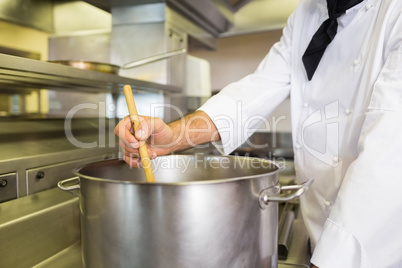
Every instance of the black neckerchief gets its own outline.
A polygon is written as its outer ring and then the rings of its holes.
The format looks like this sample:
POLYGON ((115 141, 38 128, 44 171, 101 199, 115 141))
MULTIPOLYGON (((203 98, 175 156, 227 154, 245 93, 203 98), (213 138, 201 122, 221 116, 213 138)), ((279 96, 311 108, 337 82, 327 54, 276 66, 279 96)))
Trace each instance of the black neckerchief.
POLYGON ((311 80, 324 53, 327 47, 331 42, 334 38, 337 32, 338 24, 337 20, 340 16, 346 12, 346 10, 362 2, 364 0, 327 0, 327 6, 328 10, 329 18, 323 22, 312 38, 302 58, 303 63, 305 67, 307 74, 309 80, 311 80))

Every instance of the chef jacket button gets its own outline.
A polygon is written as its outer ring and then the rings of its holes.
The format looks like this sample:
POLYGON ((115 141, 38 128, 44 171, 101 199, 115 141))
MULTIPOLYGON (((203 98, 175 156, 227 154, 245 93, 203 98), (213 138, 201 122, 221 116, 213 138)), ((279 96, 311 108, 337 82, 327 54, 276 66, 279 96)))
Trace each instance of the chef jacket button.
POLYGON ((366 11, 370 10, 373 6, 373 4, 367 4, 365 7, 366 11))
POLYGON ((361 61, 360 63, 360 60, 356 59, 353 61, 353 65, 356 66, 360 65, 361 61))
POLYGON ((334 163, 335 163, 339 162, 339 158, 337 157, 333 157, 332 159, 334 163))
POLYGON ((346 115, 348 115, 352 114, 352 111, 350 109, 346 109, 345 112, 346 115))
POLYGON ((301 150, 301 145, 297 143, 295 146, 295 148, 299 150, 300 148, 301 150))
POLYGON ((303 107, 306 108, 310 105, 306 102, 304 104, 303 102, 303 107))
POLYGON ((325 206, 328 207, 332 206, 332 202, 326 200, 324 203, 325 206))

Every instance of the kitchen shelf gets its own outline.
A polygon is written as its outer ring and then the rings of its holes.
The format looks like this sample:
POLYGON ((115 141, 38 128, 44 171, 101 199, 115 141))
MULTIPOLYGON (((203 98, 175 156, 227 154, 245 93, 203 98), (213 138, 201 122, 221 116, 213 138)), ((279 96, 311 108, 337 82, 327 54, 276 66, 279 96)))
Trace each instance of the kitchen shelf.
POLYGON ((175 93, 181 92, 181 88, 173 86, 154 83, 123 77, 118 75, 89 70, 85 70, 59 64, 13 56, 0 54, 0 90, 4 91, 41 89, 58 90, 66 90, 99 93, 103 92, 114 93, 121 93, 123 90, 123 86, 127 84, 132 86, 134 90, 156 91, 160 91, 168 93, 175 93))
POLYGON ((71 136, 67 137, 65 126, 65 121, 62 119, 21 119, 17 121, 11 119, 0 121, 0 174, 11 166, 19 167, 26 166, 40 158, 45 158, 50 162, 55 160, 55 154, 60 154, 60 162, 75 152, 79 155, 86 151, 96 150, 107 153, 114 152, 118 152, 118 138, 114 135, 112 126, 117 125, 117 120, 111 119, 85 118, 72 119, 70 127, 71 136), (74 145, 70 140, 77 141, 74 145), (20 163, 28 162, 24 164, 20 163))

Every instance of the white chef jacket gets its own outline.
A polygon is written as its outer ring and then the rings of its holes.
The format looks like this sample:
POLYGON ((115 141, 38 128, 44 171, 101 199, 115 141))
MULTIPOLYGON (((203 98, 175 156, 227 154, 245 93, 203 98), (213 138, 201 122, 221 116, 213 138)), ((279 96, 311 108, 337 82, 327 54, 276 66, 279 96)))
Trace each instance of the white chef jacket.
POLYGON ((301 199, 302 214, 315 248, 311 262, 321 268, 402 267, 402 172, 402 0, 366 0, 349 10, 338 19, 339 28, 336 37, 327 48, 312 80, 309 82, 301 59, 313 35, 328 15, 325 0, 301 0, 297 9, 290 17, 280 42, 276 43, 254 73, 235 83, 229 85, 200 108, 208 114, 214 122, 221 136, 220 145, 224 154, 228 154, 243 143, 251 133, 247 129, 256 129, 261 117, 266 117, 290 94, 291 100, 292 131, 295 156, 295 167, 298 181, 303 182, 310 178, 314 178, 314 183, 301 199))

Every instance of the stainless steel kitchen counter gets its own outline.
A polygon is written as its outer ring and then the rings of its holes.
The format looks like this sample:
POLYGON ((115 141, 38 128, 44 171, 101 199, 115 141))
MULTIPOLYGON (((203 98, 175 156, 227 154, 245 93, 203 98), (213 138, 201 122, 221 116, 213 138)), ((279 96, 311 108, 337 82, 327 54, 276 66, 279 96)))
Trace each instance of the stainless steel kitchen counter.
POLYGON ((82 262, 81 253, 81 243, 79 242, 69 247, 49 258, 42 262, 37 265, 34 266, 34 268, 53 268, 57 267, 70 268, 83 268, 84 266, 82 262))
POLYGON ((72 170, 91 162, 118 157, 119 147, 117 138, 109 127, 115 125, 115 120, 92 118, 82 118, 71 120, 71 131, 75 140, 81 144, 70 142, 65 132, 64 119, 21 119, 17 120, 5 119, 0 120, 0 183, 4 186, 0 188, 0 203, 6 201, 24 196, 55 187, 58 181, 73 176, 72 170))
POLYGON ((80 241, 80 229, 78 197, 55 188, 49 190, 0 204, 0 246, 2 253, 0 264, 0 268, 19 267, 32 267, 55 255, 80 241))

